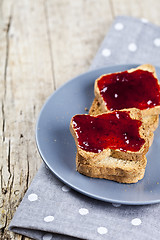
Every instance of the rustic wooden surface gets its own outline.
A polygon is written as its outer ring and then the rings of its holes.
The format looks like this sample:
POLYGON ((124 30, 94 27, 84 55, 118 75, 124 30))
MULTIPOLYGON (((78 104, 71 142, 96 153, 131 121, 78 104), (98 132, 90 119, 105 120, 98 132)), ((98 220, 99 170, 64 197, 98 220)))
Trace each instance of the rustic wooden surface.
POLYGON ((19 235, 15 235, 7 230, 8 225, 41 163, 41 159, 37 151, 35 141, 35 125, 38 114, 46 98, 58 87, 71 78, 87 70, 100 44, 115 16, 120 15, 127 15, 142 18, 146 18, 152 22, 160 25, 160 0, 136 0, 132 1, 126 0, 33 0, 0 0, 0 96, 1 100, 0 123, 0 134, 1 138, 0 149, 1 158, 0 163, 0 239, 29 239, 19 235))

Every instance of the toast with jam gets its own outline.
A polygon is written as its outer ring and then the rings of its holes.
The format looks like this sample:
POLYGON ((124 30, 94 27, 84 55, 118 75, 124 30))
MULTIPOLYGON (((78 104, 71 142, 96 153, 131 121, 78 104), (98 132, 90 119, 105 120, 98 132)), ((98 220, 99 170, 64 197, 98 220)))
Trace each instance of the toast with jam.
POLYGON ((102 178, 115 181, 122 183, 135 183, 143 178, 147 161, 145 154, 146 154, 153 141, 153 131, 158 127, 160 108, 160 88, 154 67, 148 64, 146 64, 127 71, 103 75, 96 80, 94 90, 95 94, 95 98, 89 111, 89 115, 86 114, 76 115, 72 117, 70 125, 70 130, 75 140, 77 149, 76 162, 76 168, 78 172, 87 176, 97 178, 102 178))
POLYGON ((145 64, 135 68, 133 68, 127 71, 119 72, 117 73, 105 74, 99 77, 95 82, 94 89, 95 97, 101 105, 102 112, 109 112, 117 110, 126 109, 130 109, 135 108, 140 109, 143 117, 147 116, 160 114, 160 86, 157 78, 155 68, 151 65, 145 64))
POLYGON ((77 171, 87 176, 99 178, 103 178, 125 183, 134 183, 143 178, 147 161, 145 155, 149 149, 150 139, 153 139, 153 133, 151 130, 147 136, 144 123, 143 125, 141 111, 137 109, 131 112, 125 109, 118 111, 114 111, 110 113, 104 113, 96 116, 92 116, 85 114, 73 116, 70 125, 70 129, 75 141, 77 147, 76 166, 77 171))

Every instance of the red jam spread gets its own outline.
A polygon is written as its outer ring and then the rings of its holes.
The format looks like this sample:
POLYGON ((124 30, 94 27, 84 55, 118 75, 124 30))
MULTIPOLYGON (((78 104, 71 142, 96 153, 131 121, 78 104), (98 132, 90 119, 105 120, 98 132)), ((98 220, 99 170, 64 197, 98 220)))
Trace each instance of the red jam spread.
POLYGON ((140 137, 139 132, 139 127, 141 126, 142 122, 138 120, 134 120, 130 118, 129 113, 124 111, 124 112, 117 111, 112 113, 99 115, 94 117, 89 115, 75 115, 73 118, 73 126, 76 133, 77 138, 78 142, 78 146, 82 149, 91 152, 98 153, 107 148, 114 149, 118 149, 122 151, 139 151, 145 141, 140 137))
POLYGON ((157 105, 160 105, 160 87, 159 87, 157 79, 153 76, 153 73, 147 71, 141 70, 136 70, 136 71, 129 73, 126 71, 119 73, 115 73, 107 75, 102 76, 100 80, 98 82, 98 87, 100 91, 100 93, 103 98, 108 109, 112 111, 113 110, 118 110, 126 108, 133 108, 133 107, 137 108, 141 110, 151 108, 157 105))

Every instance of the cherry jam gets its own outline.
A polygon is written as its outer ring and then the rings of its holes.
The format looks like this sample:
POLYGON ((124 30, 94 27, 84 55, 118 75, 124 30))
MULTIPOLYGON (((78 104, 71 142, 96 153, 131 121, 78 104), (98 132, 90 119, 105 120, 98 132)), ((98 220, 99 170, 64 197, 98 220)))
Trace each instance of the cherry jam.
POLYGON ((151 108, 155 106, 160 105, 160 88, 157 80, 153 75, 153 73, 147 71, 141 70, 136 70, 136 71, 129 73, 126 71, 119 73, 115 73, 107 75, 102 76, 100 80, 98 82, 98 87, 100 91, 100 93, 103 98, 108 109, 112 111, 113 110, 118 110, 126 108, 133 108, 133 107, 137 108, 141 110, 151 108))
POLYGON ((117 111, 112 113, 95 116, 85 115, 75 115, 73 118, 73 126, 78 140, 78 144, 81 149, 91 152, 98 153, 107 148, 114 149, 118 149, 122 151, 131 151, 135 152, 140 150, 145 141, 140 137, 139 132, 139 127, 141 126, 142 122, 138 120, 134 120, 130 118, 129 114, 130 113, 126 112, 117 111))

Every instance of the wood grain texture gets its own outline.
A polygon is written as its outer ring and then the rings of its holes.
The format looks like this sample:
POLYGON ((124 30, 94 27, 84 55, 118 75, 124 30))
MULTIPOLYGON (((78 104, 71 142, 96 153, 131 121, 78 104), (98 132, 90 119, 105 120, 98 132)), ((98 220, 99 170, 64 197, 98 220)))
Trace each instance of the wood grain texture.
POLYGON ((110 5, 109 1, 103 0, 98 1, 96 0, 89 1, 83 0, 75 0, 77 1, 69 0, 55 0, 53 5, 53 0, 47 0, 45 6, 46 4, 46 12, 48 21, 48 25, 51 47, 51 51, 54 67, 54 72, 56 87, 58 87, 71 78, 79 74, 84 72, 88 69, 95 54, 98 49, 99 45, 103 39, 111 23, 113 18, 110 9, 110 5))
MULTIPOLYGON (((3 14, 2 24, 3 32, 3 39, 1 39, 2 48, 0 48, 1 62, 1 101, 2 99, 1 112, 2 117, 1 120, 1 147, 0 151, 2 160, 0 164, 0 173, 1 177, 0 186, 0 196, 2 196, 2 206, 0 210, 1 215, 0 219, 1 223, 1 239, 15 239, 15 235, 7 231, 7 227, 14 213, 29 185, 40 165, 41 160, 37 152, 35 141, 35 124, 37 116, 44 101, 52 92, 54 88, 48 36, 44 5, 43 1, 22 1, 3 1, 1 7, 3 14)), ((20 235, 17 239, 21 239, 20 235)))
POLYGON ((146 18, 155 23, 160 25, 160 4, 159 0, 154 0, 154 4, 149 0, 134 1, 122 0, 60 0, 0 0, 0 91, 1 106, 0 117, 0 152, 1 156, 0 165, 0 239, 28 239, 12 233, 7 230, 8 225, 39 167, 41 163, 41 159, 37 152, 35 141, 35 125, 38 114, 45 100, 54 90, 65 82, 88 69, 97 50, 115 16, 120 15, 127 15, 146 18))
POLYGON ((155 24, 156 24, 160 25, 160 1, 156 0, 157 1, 147 0, 140 0, 142 1, 136 0, 132 1, 124 0, 118 1, 120 0, 111 0, 112 7, 114 16, 122 15, 131 16, 139 18, 144 18, 155 24))

